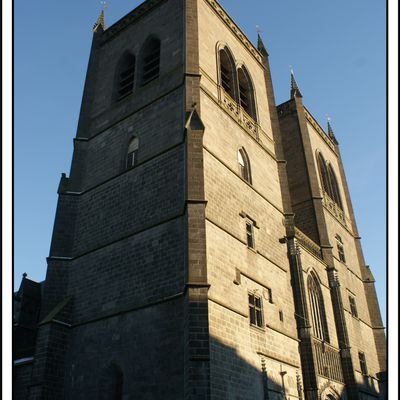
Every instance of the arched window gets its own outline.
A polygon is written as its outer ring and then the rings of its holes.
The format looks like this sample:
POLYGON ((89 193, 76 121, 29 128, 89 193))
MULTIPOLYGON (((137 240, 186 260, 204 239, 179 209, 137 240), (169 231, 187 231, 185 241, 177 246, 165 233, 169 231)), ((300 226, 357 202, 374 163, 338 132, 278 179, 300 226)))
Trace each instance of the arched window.
POLYGON ((160 56, 161 44, 160 40, 154 37, 150 37, 144 44, 141 51, 141 84, 142 86, 159 77, 160 69, 160 56))
POLYGON ((337 400, 337 398, 331 394, 328 394, 326 397, 327 400, 337 400))
POLYGON ((317 157, 320 174, 322 185, 323 190, 331 197, 332 197, 331 192, 329 181, 328 173, 325 160, 322 155, 321 153, 318 153, 317 157))
POLYGON ((331 197, 337 204, 342 210, 343 208, 339 188, 336 176, 333 169, 331 165, 330 166, 329 164, 328 169, 329 178, 331 186, 331 193, 332 193, 331 197))
POLYGON ((240 104, 245 111, 250 116, 256 121, 256 116, 254 90, 250 77, 245 67, 243 66, 238 69, 237 74, 238 72, 239 96, 240 104))
POLYGON ((134 87, 135 67, 135 56, 129 53, 125 53, 121 59, 118 65, 117 80, 117 100, 121 99, 128 95, 132 93, 134 87))
POLYGON ((318 153, 317 156, 318 165, 323 189, 336 204, 343 210, 343 207, 337 180, 335 173, 331 165, 326 163, 324 158, 321 153, 318 153))
POLYGON ((228 93, 231 98, 237 101, 236 78, 235 65, 234 60, 230 52, 227 48, 225 48, 219 51, 220 73, 221 86, 222 86, 224 90, 228 93))
POLYGON ((103 370, 100 377, 99 388, 99 400, 122 400, 123 396, 123 373, 121 369, 116 365, 112 364, 103 370))
POLYGON ((136 164, 137 158, 137 154, 139 147, 139 140, 137 137, 133 137, 135 138, 132 138, 129 144, 127 153, 126 162, 126 167, 127 169, 131 168, 136 164))
POLYGON ((240 148, 238 152, 238 158, 239 172, 241 177, 246 181, 251 184, 252 184, 251 170, 250 163, 248 156, 244 148, 240 148))
POLYGON ((324 305, 322 294, 321 290, 320 285, 315 275, 311 273, 308 278, 308 285, 309 303, 311 315, 311 319, 313 331, 314 336, 329 343, 329 335, 324 305))

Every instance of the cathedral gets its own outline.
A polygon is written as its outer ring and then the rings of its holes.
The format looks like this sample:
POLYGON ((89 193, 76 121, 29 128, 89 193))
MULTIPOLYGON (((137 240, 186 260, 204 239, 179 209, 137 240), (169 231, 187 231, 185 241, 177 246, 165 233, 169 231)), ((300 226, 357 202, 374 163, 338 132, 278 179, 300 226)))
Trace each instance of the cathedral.
POLYGON ((341 158, 339 144, 331 125, 323 129, 303 102, 302 93, 292 72, 287 102, 275 104, 268 53, 260 35, 255 46, 216 0, 147 0, 113 25, 106 28, 102 12, 95 26, 70 172, 62 175, 58 189, 58 202, 45 282, 37 283, 24 276, 14 299, 13 391, 15 400, 356 400, 386 399, 386 340, 371 270, 365 262, 341 158))

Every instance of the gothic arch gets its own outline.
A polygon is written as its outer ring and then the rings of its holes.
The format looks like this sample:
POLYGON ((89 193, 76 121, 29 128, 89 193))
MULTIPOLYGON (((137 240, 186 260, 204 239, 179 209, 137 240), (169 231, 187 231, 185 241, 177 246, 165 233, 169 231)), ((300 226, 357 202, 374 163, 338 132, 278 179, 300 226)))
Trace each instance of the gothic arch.
POLYGON ((236 73, 235 60, 231 51, 226 44, 219 44, 217 47, 217 56, 218 68, 218 77, 219 83, 228 95, 234 100, 238 102, 237 75, 236 73))
POLYGON ((244 180, 250 184, 252 184, 251 166, 249 157, 248 156, 246 151, 242 146, 238 151, 237 153, 239 170, 240 175, 244 180))
POLYGON ((307 286, 309 302, 309 306, 311 318, 311 322, 314 336, 319 339, 328 342, 330 341, 328 328, 323 297, 321 289, 320 281, 317 274, 312 270, 308 276, 307 282, 307 286))
POLYGON ((250 116, 256 121, 257 120, 257 116, 255 100, 256 96, 255 95, 254 85, 251 77, 246 67, 242 64, 237 68, 238 86, 239 101, 241 106, 246 112, 250 116))
POLYGON ((136 59, 135 55, 129 51, 125 51, 122 55, 117 63, 116 68, 115 76, 114 93, 114 98, 117 100, 121 99, 133 92, 134 88, 135 81, 136 59))
POLYGON ((321 152, 317 151, 316 155, 317 159, 318 166, 321 182, 322 187, 325 192, 331 197, 332 197, 332 195, 330 186, 329 181, 329 177, 326 162, 321 152))
POLYGON ((161 44, 160 39, 154 35, 150 35, 145 41, 142 46, 140 51, 139 64, 140 85, 143 86, 153 80, 158 78, 160 73, 161 44))
POLYGON ((342 210, 343 208, 342 201, 341 199, 339 187, 335 172, 331 164, 328 164, 328 172, 332 195, 331 197, 337 204, 342 210))
POLYGON ((325 160, 321 152, 317 150, 316 155, 317 161, 321 182, 322 187, 324 192, 326 192, 331 199, 343 210, 343 204, 341 198, 340 191, 336 175, 333 168, 331 164, 325 160))
POLYGON ((341 400, 342 398, 335 388, 329 385, 323 389, 320 395, 320 399, 323 400, 341 400))

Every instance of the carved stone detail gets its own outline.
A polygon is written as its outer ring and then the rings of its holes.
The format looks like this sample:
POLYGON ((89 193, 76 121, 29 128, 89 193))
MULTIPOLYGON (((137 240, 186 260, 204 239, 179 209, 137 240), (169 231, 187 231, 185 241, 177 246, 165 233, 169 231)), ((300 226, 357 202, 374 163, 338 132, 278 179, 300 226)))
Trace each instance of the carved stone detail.
POLYGON ((219 89, 220 95, 219 94, 220 103, 237 122, 250 134, 257 140, 259 140, 259 131, 260 127, 243 109, 238 103, 234 100, 220 87, 219 89))
POLYGON ((295 226, 295 236, 298 241, 299 244, 306 249, 319 258, 322 259, 322 255, 320 246, 319 246, 305 234, 299 229, 295 226))
POLYGON ((328 209, 335 217, 337 219, 345 226, 347 226, 347 223, 345 215, 343 210, 339 208, 335 201, 324 191, 323 194, 323 203, 324 207, 328 209))
POLYGON ((298 251, 298 246, 296 240, 297 239, 293 239, 288 241, 288 246, 289 254, 292 256, 297 256, 299 254, 298 251))
POLYGON ((344 382, 341 364, 340 354, 339 350, 330 345, 315 338, 313 338, 313 346, 315 354, 317 365, 317 370, 318 374, 327 378, 333 380, 340 382, 344 382))
POLYGON ((298 371, 296 371, 296 383, 298 395, 298 398, 301 400, 303 399, 303 389, 301 377, 298 371))

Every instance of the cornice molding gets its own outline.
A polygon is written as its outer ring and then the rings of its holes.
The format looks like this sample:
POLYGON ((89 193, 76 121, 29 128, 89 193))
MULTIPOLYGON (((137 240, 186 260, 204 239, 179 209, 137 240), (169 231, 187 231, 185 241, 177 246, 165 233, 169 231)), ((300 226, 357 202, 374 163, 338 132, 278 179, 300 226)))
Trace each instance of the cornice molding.
POLYGON ((251 42, 243 32, 236 24, 222 7, 216 0, 204 0, 214 11, 221 19, 225 24, 239 40, 247 49, 259 63, 263 65, 263 58, 261 54, 255 46, 251 42))
POLYGON ((123 29, 133 22, 141 17, 153 8, 158 5, 164 2, 166 0, 148 0, 141 4, 125 16, 123 17, 103 32, 102 38, 103 42, 108 40, 123 29))
POLYGON ((322 138, 327 144, 337 157, 338 157, 338 153, 337 153, 335 144, 332 140, 322 128, 315 119, 305 106, 303 106, 305 116, 307 120, 314 128, 322 138))

